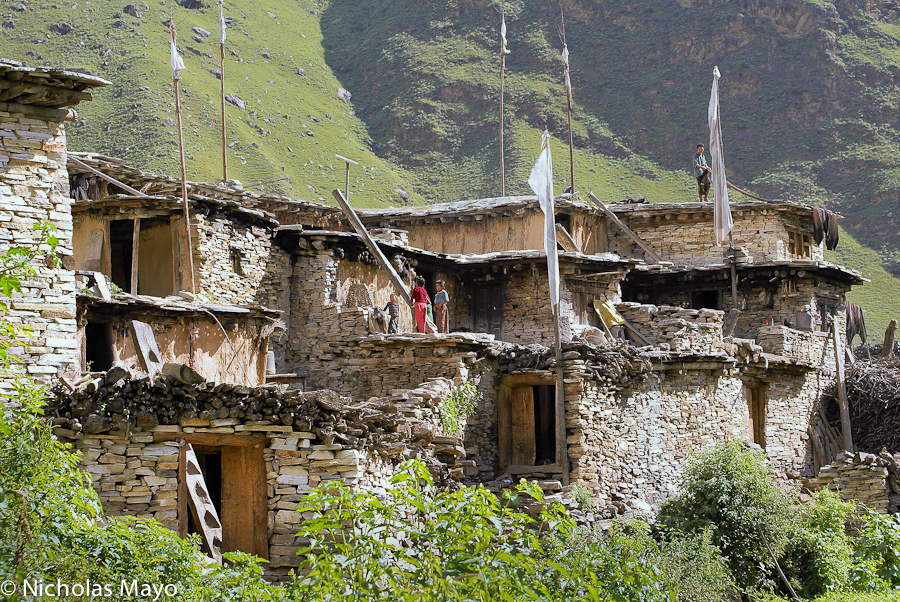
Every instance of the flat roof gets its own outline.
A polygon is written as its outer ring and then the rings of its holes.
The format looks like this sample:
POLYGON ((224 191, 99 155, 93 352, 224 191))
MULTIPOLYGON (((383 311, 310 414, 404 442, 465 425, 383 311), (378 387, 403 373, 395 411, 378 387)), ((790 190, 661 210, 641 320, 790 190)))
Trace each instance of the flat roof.
POLYGON ((111 85, 111 82, 97 76, 79 70, 45 66, 30 67, 20 62, 0 58, 0 78, 14 82, 12 86, 4 86, 5 102, 23 105, 34 105, 57 108, 67 107, 92 98, 86 90, 111 85))

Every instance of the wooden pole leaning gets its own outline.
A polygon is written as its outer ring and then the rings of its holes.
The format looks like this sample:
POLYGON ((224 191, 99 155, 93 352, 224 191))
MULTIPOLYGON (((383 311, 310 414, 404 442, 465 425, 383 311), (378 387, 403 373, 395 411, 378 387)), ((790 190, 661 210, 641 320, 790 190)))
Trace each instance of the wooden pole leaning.
MULTIPOLYGON (((220 41, 220 62, 221 84, 220 88, 221 96, 221 129, 223 182, 228 181, 227 160, 226 108, 225 103, 225 74, 224 70, 225 50, 225 43, 220 41)), ((220 1, 220 11, 221 9, 221 0, 220 1)))
POLYGON ((845 380, 843 355, 844 351, 838 334, 837 321, 836 316, 832 319, 832 337, 834 349, 837 385, 840 409, 841 419, 842 438, 844 449, 852 453, 854 450, 852 439, 849 405, 846 389, 845 380))
MULTIPOLYGON (((195 288, 191 237, 189 205, 187 191, 186 172, 182 120, 181 111, 180 96, 179 77, 173 78, 175 91, 176 109, 178 132, 181 175, 182 200, 186 234, 186 242, 187 248, 185 254, 187 258, 187 265, 189 277, 189 292, 196 294, 195 288)), ((171 37, 173 44, 176 42, 176 35, 174 21, 171 26, 171 37)))

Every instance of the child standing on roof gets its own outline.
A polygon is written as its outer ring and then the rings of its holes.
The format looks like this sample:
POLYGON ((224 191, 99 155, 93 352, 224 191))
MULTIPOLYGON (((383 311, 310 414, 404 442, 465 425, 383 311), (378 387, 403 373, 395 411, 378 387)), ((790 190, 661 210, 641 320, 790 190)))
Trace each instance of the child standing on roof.
POLYGON ((400 308, 397 295, 391 292, 389 301, 386 305, 383 311, 387 312, 389 317, 388 334, 394 334, 398 333, 398 324, 400 312, 400 308))
POLYGON ((425 328, 427 312, 427 307, 430 301, 428 294, 424 287, 425 283, 425 279, 420 276, 415 279, 416 286, 411 293, 410 304, 414 309, 416 324, 418 332, 422 333, 426 332, 425 328))
POLYGON ((436 293, 433 305, 437 329, 438 333, 449 333, 449 313, 448 308, 449 296, 445 289, 445 284, 443 280, 436 280, 436 293))

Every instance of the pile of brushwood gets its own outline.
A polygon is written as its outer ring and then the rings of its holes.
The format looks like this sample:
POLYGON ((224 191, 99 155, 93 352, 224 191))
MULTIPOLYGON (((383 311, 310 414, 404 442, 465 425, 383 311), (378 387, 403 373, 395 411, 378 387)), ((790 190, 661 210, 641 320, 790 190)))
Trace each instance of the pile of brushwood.
MULTIPOLYGON (((845 368, 846 391, 850 409, 851 426, 854 445, 860 450, 872 453, 878 453, 884 448, 891 452, 900 451, 900 359, 887 360, 875 357, 870 362, 867 358, 845 368)), ((841 424, 836 402, 829 405, 829 421, 833 424, 841 424)))

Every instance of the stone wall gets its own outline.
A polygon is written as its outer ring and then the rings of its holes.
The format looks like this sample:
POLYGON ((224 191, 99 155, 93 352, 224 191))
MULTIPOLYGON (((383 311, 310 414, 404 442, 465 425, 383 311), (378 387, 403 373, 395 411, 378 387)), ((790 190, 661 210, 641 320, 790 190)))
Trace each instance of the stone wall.
MULTIPOLYGON (((816 371, 803 371, 781 370, 777 365, 770 365, 761 382, 745 377, 745 383, 755 386, 765 383, 766 414, 765 437, 765 454, 776 470, 795 472, 806 477, 813 477, 815 472, 813 455, 808 433, 808 427, 821 395, 830 389, 834 379, 824 376, 816 371)), ((748 401, 749 391, 745 390, 744 401, 748 401)))
POLYGON ((680 468, 689 453, 698 451, 710 445, 731 440, 746 440, 748 435, 748 412, 741 393, 743 385, 738 378, 711 370, 685 370, 681 375, 670 376, 664 371, 653 372, 649 379, 640 385, 617 394, 611 394, 612 383, 596 380, 582 373, 566 379, 566 419, 571 476, 593 490, 596 496, 606 503, 616 498, 641 499, 654 503, 674 494, 680 468))
MULTIPOLYGON (((694 213, 690 207, 682 210, 674 207, 671 213, 657 215, 618 211, 616 215, 664 259, 679 265, 698 265, 720 262, 725 248, 716 245, 711 212, 694 213)), ((807 223, 802 217, 771 208, 759 207, 751 209, 733 210, 735 247, 745 247, 754 261, 791 259, 788 253, 788 227, 810 234, 812 229, 811 213, 807 223)), ((609 251, 624 257, 643 257, 645 253, 621 229, 611 226, 609 230, 609 251)), ((823 245, 816 246, 813 242, 811 259, 824 260, 823 245)))
POLYGON ((233 214, 214 212, 207 215, 200 214, 193 216, 194 225, 192 232, 194 270, 197 275, 196 292, 205 294, 210 301, 222 304, 256 304, 279 309, 287 306, 288 286, 290 278, 290 258, 288 253, 272 243, 272 228, 249 223, 233 214))
POLYGON ((800 331, 781 325, 780 324, 759 327, 756 339, 758 344, 762 346, 765 352, 794 360, 810 366, 817 366, 824 365, 834 367, 834 349, 830 333, 800 331))
POLYGON ((698 310, 667 306, 659 306, 631 303, 621 303, 616 305, 617 311, 654 345, 678 353, 704 355, 722 353, 723 345, 722 329, 724 312, 716 310, 702 309, 698 310))
POLYGON ((874 454, 860 452, 854 453, 843 451, 838 454, 836 459, 831 465, 822 467, 817 477, 820 485, 839 490, 842 500, 857 502, 879 513, 886 513, 890 510, 896 511, 896 505, 891 503, 891 492, 888 481, 891 476, 889 470, 891 462, 874 454))
MULTIPOLYGON (((75 278, 72 272, 72 223, 66 166, 66 140, 62 117, 35 117, 19 112, 0 112, 0 248, 20 247, 33 248, 40 237, 32 228, 41 220, 50 221, 56 228, 55 236, 60 241, 55 253, 64 260, 59 267, 48 267, 41 252, 32 263, 38 275, 22 281, 22 294, 15 294, 3 319, 17 326, 27 326, 34 330, 26 348, 18 347, 11 351, 23 359, 24 364, 15 367, 16 372, 28 373, 40 382, 47 382, 73 365, 75 361, 75 278)), ((8 393, 12 388, 5 376, 0 382, 0 393, 8 393)))

